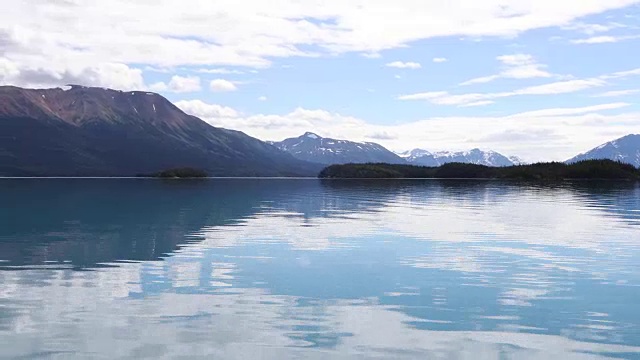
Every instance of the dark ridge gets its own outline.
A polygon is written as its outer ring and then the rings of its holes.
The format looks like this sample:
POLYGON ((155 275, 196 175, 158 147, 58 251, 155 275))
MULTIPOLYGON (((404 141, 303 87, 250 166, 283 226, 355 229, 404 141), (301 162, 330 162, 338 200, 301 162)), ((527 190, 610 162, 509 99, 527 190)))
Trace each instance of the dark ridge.
POLYGON ((377 163, 378 164, 358 164, 332 165, 322 170, 318 178, 447 178, 470 179, 504 179, 542 181, 556 181, 577 179, 620 180, 640 180, 640 170, 629 164, 610 160, 587 160, 569 164, 556 162, 504 167, 491 167, 480 165, 460 163, 451 163, 436 167, 426 167, 377 163))
POLYGON ((145 177, 168 178, 207 178, 208 176, 207 172, 203 170, 187 167, 168 169, 157 173, 151 174, 140 174, 136 177, 145 177))

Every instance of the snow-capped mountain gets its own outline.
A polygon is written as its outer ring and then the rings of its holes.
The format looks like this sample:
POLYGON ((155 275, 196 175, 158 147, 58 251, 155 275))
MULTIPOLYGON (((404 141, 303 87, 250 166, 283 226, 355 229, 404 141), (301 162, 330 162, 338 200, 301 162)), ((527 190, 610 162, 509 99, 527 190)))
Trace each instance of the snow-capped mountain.
POLYGON ((378 144, 369 142, 357 142, 325 138, 310 132, 308 132, 299 137, 286 139, 280 142, 268 142, 271 144, 301 160, 323 164, 367 163, 406 163, 402 158, 378 144))
POLYGON ((474 149, 469 151, 455 152, 442 151, 440 152, 431 152, 420 149, 416 149, 398 154, 408 162, 415 165, 428 166, 439 166, 444 164, 453 162, 468 163, 497 167, 510 166, 522 163, 520 159, 514 157, 511 159, 501 154, 494 151, 485 151, 478 149, 474 149))
POLYGON ((413 149, 415 150, 407 151, 402 153, 398 153, 398 155, 410 164, 433 167, 441 165, 437 158, 435 154, 425 150, 421 149, 413 149))
POLYGON ((571 159, 567 160, 567 163, 572 163, 584 160, 609 159, 631 164, 637 167, 640 167, 640 134, 631 134, 615 140, 601 145, 585 153, 580 154, 571 159))
POLYGON ((513 164, 514 165, 524 165, 529 164, 518 156, 509 156, 508 158, 513 164))

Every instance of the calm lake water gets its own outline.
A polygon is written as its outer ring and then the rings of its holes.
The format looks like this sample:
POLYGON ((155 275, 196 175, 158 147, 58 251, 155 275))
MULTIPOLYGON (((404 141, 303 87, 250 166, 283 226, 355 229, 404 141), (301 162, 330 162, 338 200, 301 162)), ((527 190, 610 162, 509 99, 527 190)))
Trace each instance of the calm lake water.
POLYGON ((353 358, 482 359, 555 359, 640 358, 640 185, 584 183, 544 186, 494 182, 451 181, 198 180, 194 181, 66 179, 0 180, 0 358, 110 358, 301 359, 353 358))

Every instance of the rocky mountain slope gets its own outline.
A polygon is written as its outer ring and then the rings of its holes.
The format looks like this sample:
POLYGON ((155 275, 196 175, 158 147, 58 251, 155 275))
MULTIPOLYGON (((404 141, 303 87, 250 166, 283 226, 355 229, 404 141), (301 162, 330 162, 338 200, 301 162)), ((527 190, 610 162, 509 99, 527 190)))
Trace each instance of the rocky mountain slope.
POLYGON ((567 163, 573 163, 584 160, 607 159, 618 161, 631 164, 637 167, 640 167, 640 134, 631 134, 621 138, 608 142, 568 160, 567 163))
POLYGON ((0 176, 131 176, 142 173, 152 173, 174 167, 190 167, 202 169, 212 176, 314 176, 320 170, 320 166, 298 160, 289 154, 243 133, 214 127, 193 116, 187 115, 162 96, 146 92, 125 92, 107 89, 72 86, 67 89, 26 89, 3 85, 0 89, 0 176))

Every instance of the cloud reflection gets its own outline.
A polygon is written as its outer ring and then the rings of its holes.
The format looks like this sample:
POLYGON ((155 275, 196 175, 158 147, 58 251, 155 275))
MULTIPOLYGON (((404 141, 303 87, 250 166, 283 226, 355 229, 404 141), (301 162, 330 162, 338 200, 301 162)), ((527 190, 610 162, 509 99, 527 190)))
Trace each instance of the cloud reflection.
POLYGON ((334 358, 437 358, 597 358, 612 354, 640 356, 640 341, 633 329, 640 316, 630 305, 638 298, 640 245, 638 188, 634 186, 604 189, 581 186, 532 187, 486 182, 455 183, 432 181, 421 182, 347 183, 308 180, 297 182, 217 182, 182 185, 157 184, 126 184, 118 204, 108 202, 119 186, 54 186, 63 203, 51 206, 51 189, 22 189, 43 197, 32 199, 47 216, 25 220, 29 205, 18 206, 14 222, 0 229, 0 318, 0 348, 4 357, 34 356, 43 351, 79 357, 109 354, 115 357, 334 358), (99 210, 94 204, 107 202, 99 210))

